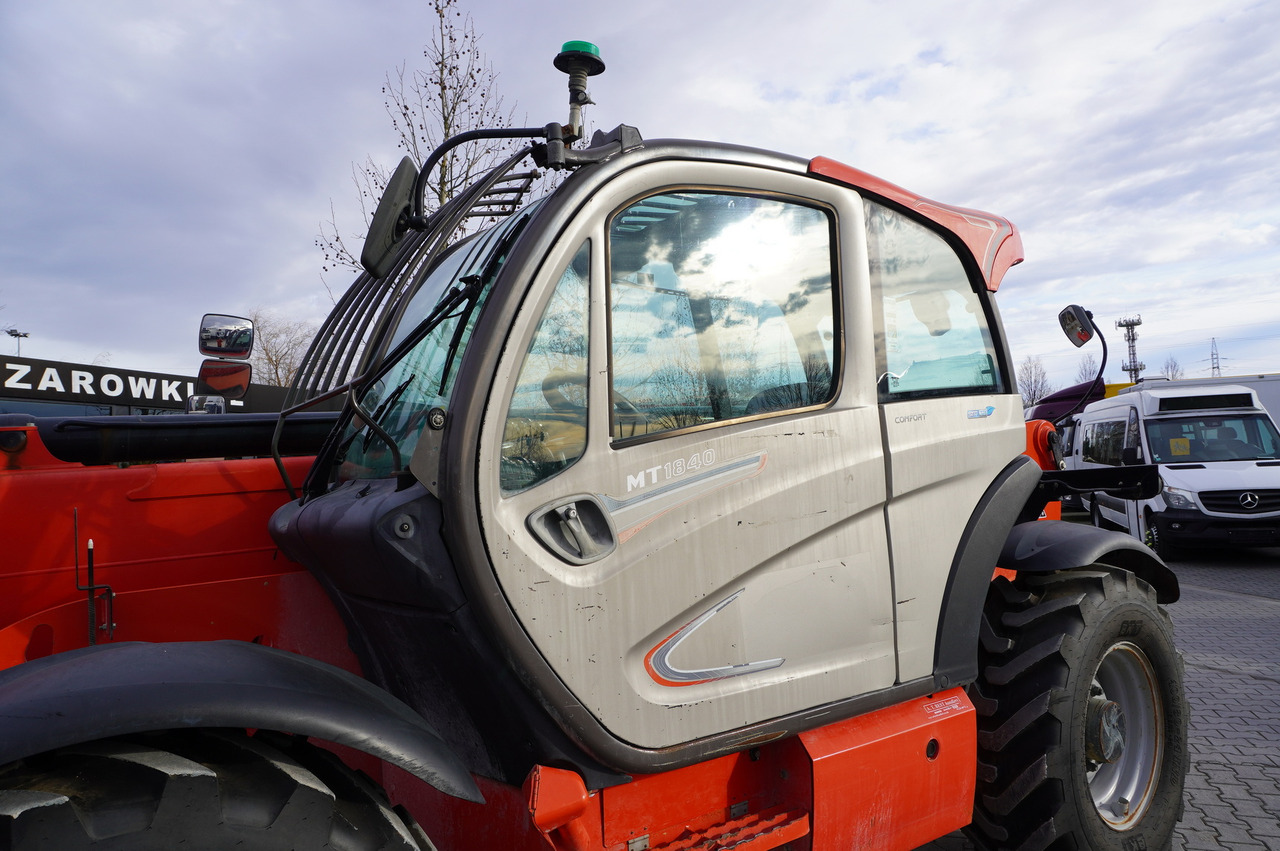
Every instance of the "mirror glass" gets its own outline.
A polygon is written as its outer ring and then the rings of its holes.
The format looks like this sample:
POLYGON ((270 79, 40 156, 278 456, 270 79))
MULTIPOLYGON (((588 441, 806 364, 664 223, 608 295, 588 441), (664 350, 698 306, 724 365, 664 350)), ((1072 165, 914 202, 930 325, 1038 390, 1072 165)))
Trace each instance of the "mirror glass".
POLYGON ((252 368, 248 362, 233 362, 207 358, 201 365, 197 378, 196 395, 219 395, 229 399, 239 399, 245 395, 251 378, 252 368))
POLYGON ((217 314, 205 314, 201 324, 199 338, 199 350, 201 354, 210 357, 237 359, 247 358, 251 353, 254 340, 253 322, 241 317, 217 314))
POLYGON ((194 395, 187 398, 186 413, 198 413, 221 414, 226 412, 226 398, 221 396, 201 395, 194 395))
POLYGON ((1063 331, 1071 342, 1077 347, 1081 347, 1092 339, 1094 335, 1094 328, 1088 312, 1081 305, 1069 305, 1060 312, 1059 321, 1063 331))

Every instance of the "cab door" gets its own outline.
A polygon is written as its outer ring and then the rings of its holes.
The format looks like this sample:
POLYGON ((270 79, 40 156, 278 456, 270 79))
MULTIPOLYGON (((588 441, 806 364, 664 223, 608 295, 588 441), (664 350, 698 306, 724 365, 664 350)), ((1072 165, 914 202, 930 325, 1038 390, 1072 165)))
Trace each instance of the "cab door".
POLYGON ((1013 391, 992 333, 994 314, 989 294, 944 237, 930 225, 869 199, 865 204, 869 271, 875 315, 878 386, 890 484, 886 512, 892 555, 898 642, 898 676, 904 682, 933 672, 941 607, 951 569, 971 515, 995 477, 1026 447, 1021 398, 1013 391))
POLYGON ((573 696, 614 736, 641 749, 670 747, 889 687, 895 683, 893 597, 885 522, 885 463, 876 390, 862 201, 853 191, 795 174, 735 165, 668 161, 633 167, 593 194, 564 232, 529 293, 500 368, 508 386, 493 397, 483 436, 478 493, 485 539, 499 586, 528 637, 573 696))

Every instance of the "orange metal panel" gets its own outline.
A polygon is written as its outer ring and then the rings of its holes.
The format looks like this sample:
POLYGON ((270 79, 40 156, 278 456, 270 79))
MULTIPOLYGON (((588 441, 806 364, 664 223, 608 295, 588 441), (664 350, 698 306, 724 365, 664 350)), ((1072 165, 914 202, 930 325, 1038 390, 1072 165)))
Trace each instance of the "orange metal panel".
MULTIPOLYGON (((213 614, 210 619, 253 620, 250 610, 273 606, 274 586, 249 580, 295 572, 306 575, 302 567, 280 557, 266 526, 269 517, 288 497, 272 459, 200 461, 159 464, 85 466, 51 460, 34 430, 24 430, 21 451, 0 453, 7 466, 0 471, 0 499, 7 511, 6 557, 0 567, 0 631, 15 630, 0 641, 9 650, 16 641, 21 655, 57 652, 88 643, 83 631, 57 628, 66 619, 58 611, 85 613, 86 594, 75 587, 86 580, 88 540, 95 540, 96 584, 110 585, 117 595, 117 617, 132 639, 161 640, 173 618, 199 620, 219 604, 246 614, 213 614), (127 595, 182 588, 200 586, 197 606, 180 604, 176 595, 167 607, 150 598, 145 606, 127 604, 127 595), (37 628, 43 622, 56 630, 52 638, 37 628), (128 621, 121 621, 121 605, 129 610, 128 621)), ((284 462, 296 482, 304 474, 311 459, 291 457, 284 462)), ((197 623, 179 624, 181 632, 200 631, 197 623)), ((253 634, 267 632, 271 621, 262 621, 253 634)))
POLYGON ((955 688, 725 757, 660 774, 636 777, 633 782, 588 794, 576 777, 561 777, 553 770, 537 769, 526 785, 535 819, 546 832, 548 843, 556 849, 624 851, 632 841, 645 839, 649 848, 671 851, 789 847, 817 851, 847 851, 854 848, 910 850, 968 824, 972 812, 976 759, 976 713, 963 689, 955 688))
POLYGON ((956 688, 799 735, 813 760, 813 851, 846 851, 850 849, 912 849, 966 825, 971 819, 976 769, 976 713, 963 689, 956 688))
POLYGON ((1021 237, 1015 226, 1005 218, 988 213, 934 202, 882 179, 825 157, 817 157, 810 161, 809 171, 889 199, 945 227, 961 239, 969 250, 982 272, 987 289, 993 292, 997 290, 1005 273, 1024 259, 1021 237))
POLYGON ((604 845, 611 848, 641 836, 649 836, 651 847, 675 841, 687 829, 702 830, 734 820, 735 806, 752 815, 775 809, 807 811, 811 794, 807 761, 797 738, 788 739, 662 774, 637 777, 632 783, 603 790, 604 845))

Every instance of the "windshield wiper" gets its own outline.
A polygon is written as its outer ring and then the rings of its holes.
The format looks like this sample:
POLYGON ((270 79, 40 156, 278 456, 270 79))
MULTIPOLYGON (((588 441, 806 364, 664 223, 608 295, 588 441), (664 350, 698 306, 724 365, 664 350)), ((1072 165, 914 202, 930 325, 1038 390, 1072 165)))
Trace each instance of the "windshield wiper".
MULTIPOLYGON (((367 450, 372 437, 377 436, 382 438, 392 453, 394 470, 398 473, 402 466, 402 459, 398 444, 381 426, 378 421, 389 403, 401 394, 415 376, 411 376, 402 384, 372 413, 365 410, 356 394, 356 387, 352 386, 348 394, 354 414, 364 420, 367 426, 363 448, 367 450)), ((459 280, 464 285, 455 287, 445 293, 429 314, 410 335, 406 337, 401 347, 408 346, 428 334, 446 318, 463 301, 472 297, 474 286, 470 279, 477 276, 467 276, 459 280)), ((351 439, 339 447, 339 452, 345 453, 359 431, 351 439)))
POLYGON ((492 281, 505 261, 511 247, 522 232, 529 220, 527 216, 515 223, 489 255, 489 259, 481 273, 471 275, 459 279, 467 285, 462 292, 468 296, 468 302, 464 310, 460 313, 446 352, 446 357, 443 365, 438 395, 444 395, 451 369, 471 314, 478 300, 477 297, 484 284, 492 281))
POLYGON ((443 395, 457 350, 473 309, 478 300, 475 296, 478 295, 483 278, 479 275, 471 275, 463 279, 468 285, 465 291, 468 295, 467 302, 461 311, 457 314, 458 321, 455 327, 446 351, 445 361, 442 367, 440 384, 437 394, 443 395))
MULTIPOLYGON (((412 374, 383 400, 373 412, 374 419, 379 421, 410 385, 417 376, 412 374)), ((365 437, 362 446, 362 451, 367 452, 372 439, 377 434, 371 429, 364 429, 365 437)))

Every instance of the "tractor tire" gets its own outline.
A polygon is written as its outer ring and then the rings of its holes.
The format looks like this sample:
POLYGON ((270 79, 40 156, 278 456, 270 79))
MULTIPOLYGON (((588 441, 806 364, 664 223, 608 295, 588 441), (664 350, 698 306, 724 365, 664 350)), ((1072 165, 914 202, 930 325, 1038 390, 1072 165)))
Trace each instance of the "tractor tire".
POLYGON ((1097 564, 1089 569, 994 580, 985 605, 979 654, 979 679, 969 690, 978 715, 978 769, 974 819, 965 832, 981 848, 1068 851, 1152 851, 1169 848, 1182 811, 1185 776, 1189 764, 1187 741, 1188 706, 1183 693, 1184 664, 1174 645, 1173 630, 1151 587, 1129 572, 1097 564))
POLYGON ((332 753, 307 744, 304 739, 268 733, 249 738, 242 731, 192 730, 94 742, 34 757, 0 770, 0 847, 14 851, 172 851, 226 851, 311 851, 315 849, 423 851, 432 847, 410 817, 392 810, 379 789, 365 776, 349 769, 332 753))

